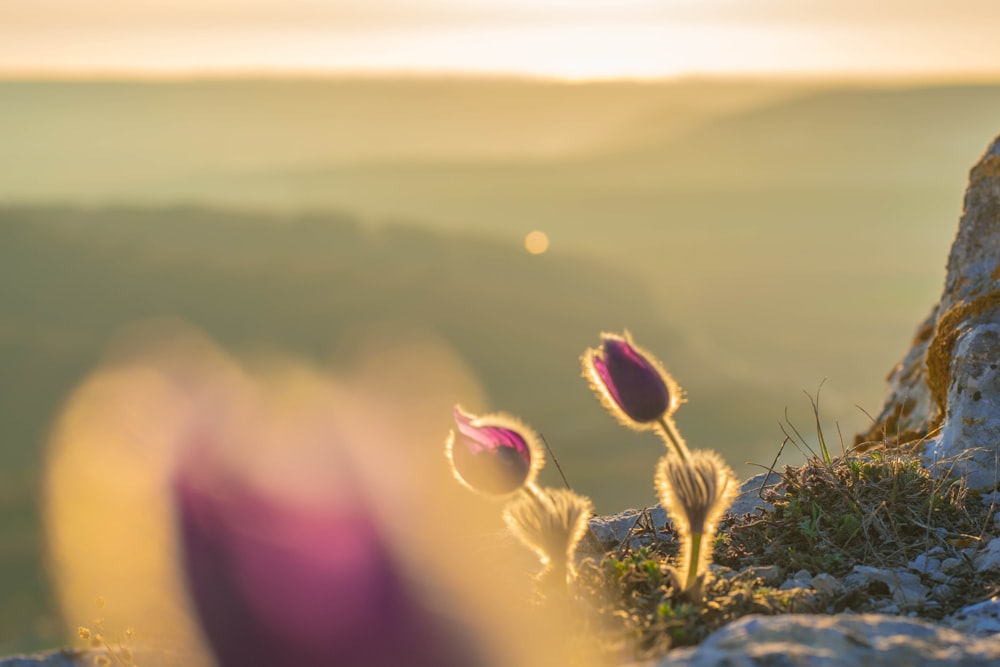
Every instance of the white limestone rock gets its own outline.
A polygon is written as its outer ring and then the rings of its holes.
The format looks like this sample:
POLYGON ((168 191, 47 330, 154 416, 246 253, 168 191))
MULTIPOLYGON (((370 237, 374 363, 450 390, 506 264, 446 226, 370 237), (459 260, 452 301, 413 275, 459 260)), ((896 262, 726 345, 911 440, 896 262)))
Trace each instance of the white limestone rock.
POLYGON ((11 656, 6 658, 0 658, 0 667, 90 667, 95 664, 96 653, 90 652, 84 652, 65 650, 59 650, 28 655, 11 656))
POLYGON ((974 566, 977 572, 982 573, 990 571, 1000 571, 1000 539, 993 539, 973 557, 974 566))
POLYGON ((737 667, 813 666, 832 667, 896 667, 903 664, 912 667, 983 667, 1000 664, 1000 641, 983 639, 914 619, 876 614, 827 616, 790 614, 782 616, 747 616, 713 633, 699 647, 674 650, 658 663, 659 667, 715 667, 722 664, 737 667))
POLYGON ((941 560, 926 553, 918 556, 908 563, 908 568, 920 574, 932 575, 941 571, 941 560))
POLYGON ((839 592, 842 588, 840 581, 835 577, 827 573, 820 573, 811 579, 810 584, 812 588, 822 595, 833 595, 839 592))
POLYGON ((616 514, 591 518, 589 524, 591 533, 601 548, 606 550, 619 548, 628 540, 630 548, 636 549, 648 545, 657 539, 664 539, 658 533, 668 522, 667 512, 661 507, 657 505, 649 508, 626 510, 616 514))
POLYGON ((921 582, 920 576, 902 569, 891 570, 861 565, 856 565, 845 579, 845 585, 852 587, 863 587, 872 582, 879 582, 887 586, 895 603, 901 607, 915 607, 920 605, 927 599, 928 590, 921 582))
POLYGON ((781 480, 780 474, 767 472, 756 475, 750 478, 742 484, 736 497, 726 514, 737 517, 747 514, 757 514, 771 511, 774 506, 762 499, 765 492, 777 486, 781 480))
POLYGON ((1000 598, 994 597, 993 598, 968 606, 955 612, 941 621, 942 625, 979 637, 992 637, 1000 633, 1000 598))
MULTIPOLYGON (((591 533, 601 548, 612 549, 620 547, 627 538, 631 548, 636 549, 648 545, 655 540, 665 538, 658 533, 671 521, 665 509, 659 505, 642 509, 629 509, 616 514, 592 518, 589 522, 591 533)), ((750 513, 770 511, 774 507, 760 497, 764 491, 775 486, 779 480, 779 475, 772 473, 762 473, 751 478, 742 484, 736 498, 726 514, 733 516, 739 516, 750 513)))
POLYGON ((949 256, 944 289, 940 301, 920 327, 908 353, 889 375, 889 394, 871 431, 859 437, 859 442, 921 443, 917 449, 937 472, 965 476, 971 488, 991 491, 998 480, 997 461, 1000 454, 1000 137, 996 138, 971 172, 959 228, 949 256))

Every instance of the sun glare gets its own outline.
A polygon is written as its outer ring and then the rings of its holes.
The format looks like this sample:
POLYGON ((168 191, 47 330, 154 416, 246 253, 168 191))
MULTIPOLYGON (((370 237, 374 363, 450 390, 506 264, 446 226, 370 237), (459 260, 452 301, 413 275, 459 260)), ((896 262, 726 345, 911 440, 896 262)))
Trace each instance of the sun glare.
MULTIPOLYGON (((70 0, 43 0, 0 10, 0 72, 135 72, 156 75, 191 72, 386 72, 530 75, 575 80, 674 76, 689 73, 862 74, 895 73, 996 73, 1000 47, 991 32, 998 16, 979 15, 975 20, 956 10, 946 19, 928 9, 905 24, 888 29, 889 17, 879 14, 867 21, 859 0, 848 4, 852 20, 828 21, 828 11, 799 9, 784 19, 777 1, 762 16, 734 10, 729 0, 442 0, 438 3, 415 3, 404 0, 336 0, 326 4, 308 0, 252 0, 251 11, 236 11, 241 4, 233 0, 211 10, 181 1, 152 8, 131 7, 127 12, 105 0, 98 0, 85 12, 70 0), (45 12, 40 5, 58 6, 61 13, 45 12)), ((972 8, 983 0, 955 0, 972 8)))
POLYGON ((546 252, 549 246, 549 238, 543 231, 535 230, 528 233, 525 238, 524 244, 527 251, 531 254, 542 254, 546 252))

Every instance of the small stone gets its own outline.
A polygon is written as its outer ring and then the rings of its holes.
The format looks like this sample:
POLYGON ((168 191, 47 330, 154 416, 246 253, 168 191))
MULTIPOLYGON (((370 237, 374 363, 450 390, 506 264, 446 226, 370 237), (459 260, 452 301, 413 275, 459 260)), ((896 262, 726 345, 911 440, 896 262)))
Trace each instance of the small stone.
POLYGON ((803 569, 798 571, 779 586, 779 590, 792 590, 803 589, 811 587, 812 576, 808 570, 803 569))
POLYGON ((613 549, 621 546, 628 537, 630 548, 635 549, 648 545, 658 539, 665 539, 659 532, 669 521, 666 512, 661 506, 657 505, 643 510, 631 509, 612 515, 592 518, 589 523, 590 532, 603 549, 613 549), (650 532, 651 526, 656 532, 650 532))
POLYGON ((991 636, 1000 633, 1000 599, 996 597, 962 608, 943 620, 942 624, 960 631, 979 637, 991 636))
POLYGON ((946 583, 939 583, 932 587, 931 591, 931 595, 934 599, 943 601, 948 600, 954 595, 954 588, 946 583))
POLYGON ((747 568, 746 572, 750 577, 759 578, 765 586, 778 586, 783 582, 785 574, 783 569, 777 565, 771 565, 769 566, 755 566, 747 568))
POLYGON ((48 652, 25 655, 13 656, 6 658, 0 658, 0 667, 76 667, 95 664, 98 654, 93 652, 77 652, 65 650, 57 650, 48 652))
POLYGON ((767 472, 752 477, 742 484, 736 498, 726 513, 732 516, 738 517, 748 514, 769 512, 773 510, 773 505, 765 501, 760 497, 764 491, 777 485, 781 478, 779 474, 767 472))
POLYGON ((908 563, 909 570, 910 569, 920 573, 928 574, 936 572, 941 569, 941 561, 938 559, 929 557, 925 554, 921 554, 908 563))
POLYGON ((963 565, 965 561, 959 558, 950 557, 943 560, 941 564, 941 568, 943 572, 952 572, 957 569, 963 565))
POLYGON ((928 576, 930 580, 936 583, 941 584, 950 584, 955 583, 956 579, 955 577, 950 576, 939 570, 931 573, 928 576))
POLYGON ((897 604, 907 606, 920 604, 926 599, 928 590, 921 584, 919 575, 903 570, 889 570, 860 565, 853 567, 852 574, 870 582, 877 581, 885 584, 891 593, 893 601, 897 604))
POLYGON ((821 573, 811 579, 811 586, 819 593, 825 595, 832 595, 839 591, 841 586, 839 580, 835 577, 827 573, 821 573))
POLYGON ((974 556, 973 561, 976 571, 981 573, 988 571, 1000 570, 1000 540, 994 539, 989 542, 986 547, 974 556))
POLYGON ((799 590, 803 590, 811 587, 810 582, 798 580, 793 578, 789 578, 778 587, 778 590, 784 591, 799 590))
POLYGON ((993 506, 1000 506, 1000 492, 994 491, 988 493, 984 493, 980 496, 980 500, 984 505, 988 507, 993 506))
POLYGON ((736 571, 729 567, 716 564, 717 563, 708 563, 708 569, 712 577, 723 580, 731 580, 738 576, 741 572, 736 571))

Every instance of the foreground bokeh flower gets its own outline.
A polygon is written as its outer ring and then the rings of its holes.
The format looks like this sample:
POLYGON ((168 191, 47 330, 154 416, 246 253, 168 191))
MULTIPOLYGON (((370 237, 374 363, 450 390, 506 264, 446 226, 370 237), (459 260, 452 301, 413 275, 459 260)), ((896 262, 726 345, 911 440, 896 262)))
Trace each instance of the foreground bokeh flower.
POLYGON ((519 640, 537 629, 538 619, 525 611, 521 572, 501 548, 483 552, 476 535, 493 536, 502 523, 494 510, 468 503, 440 459, 419 447, 447 428, 450 395, 476 395, 475 386, 442 362, 432 346, 377 347, 371 359, 396 359, 388 372, 364 362, 352 378, 333 377, 319 369, 271 355, 236 361, 198 333, 156 327, 142 330, 115 346, 108 361, 73 392, 53 432, 46 481, 46 517, 55 590, 69 631, 91 624, 96 597, 108 599, 101 616, 108 637, 121 637, 125 628, 135 627, 134 662, 144 667, 413 666, 534 667, 561 663, 565 615, 537 643, 519 640))
POLYGON ((335 507, 298 506, 241 485, 216 480, 206 487, 199 483, 197 474, 184 475, 174 484, 182 550, 181 561, 203 632, 221 667, 292 665, 305 667, 407 665, 460 667, 483 664, 473 647, 426 608, 401 573, 374 518, 359 501, 335 507))
POLYGON ((712 547, 712 542, 719 520, 732 503, 738 488, 738 483, 732 470, 714 451, 694 450, 686 460, 668 455, 661 458, 658 465, 655 481, 661 503, 672 519, 680 537, 681 545, 681 573, 684 589, 694 588, 705 574, 712 547))
POLYGON ((582 357, 585 374, 607 407, 627 425, 637 429, 651 428, 664 419, 670 417, 680 404, 680 390, 672 378, 653 357, 633 343, 628 333, 622 335, 603 333, 600 347, 588 349, 582 357))
POLYGON ((533 432, 513 418, 499 414, 478 416, 465 412, 457 405, 454 409, 455 429, 449 435, 446 445, 446 454, 451 463, 454 474, 460 481, 473 490, 490 495, 508 495, 533 482, 544 462, 541 449, 533 432))

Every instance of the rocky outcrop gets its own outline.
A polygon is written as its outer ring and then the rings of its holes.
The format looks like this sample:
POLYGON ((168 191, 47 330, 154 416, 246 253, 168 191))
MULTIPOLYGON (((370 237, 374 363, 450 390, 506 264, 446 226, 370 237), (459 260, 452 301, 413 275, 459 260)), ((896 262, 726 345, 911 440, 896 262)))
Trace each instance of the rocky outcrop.
POLYGON ((889 375, 889 394, 872 430, 857 439, 861 448, 883 444, 911 447, 940 470, 965 476, 971 488, 993 489, 998 481, 998 458, 1000 454, 1000 140, 998 136, 971 172, 958 232, 949 255, 944 289, 940 301, 920 327, 909 351, 889 375))

